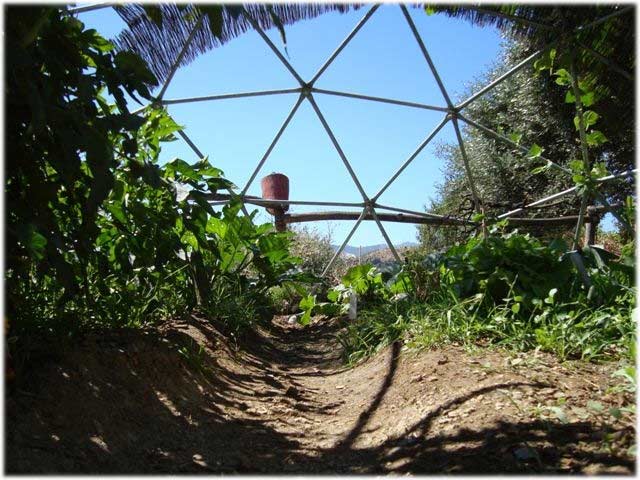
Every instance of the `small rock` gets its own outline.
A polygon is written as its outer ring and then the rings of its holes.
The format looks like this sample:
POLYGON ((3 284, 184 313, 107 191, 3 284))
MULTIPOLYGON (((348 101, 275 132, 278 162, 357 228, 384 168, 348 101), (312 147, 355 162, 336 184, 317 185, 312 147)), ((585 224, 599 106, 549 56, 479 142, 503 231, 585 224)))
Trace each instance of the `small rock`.
POLYGON ((411 435, 409 436, 404 438, 399 441, 398 444, 400 446, 412 446, 418 444, 420 441, 420 437, 416 435, 411 435))
POLYGON ((524 461, 532 459, 537 459, 538 455, 536 451, 529 447, 525 446, 519 448, 514 451, 514 455, 517 460, 524 461))
POLYGON ((299 396, 299 390, 295 387, 293 386, 289 386, 285 392, 285 396, 295 398, 299 396))
POLYGON ((298 315, 294 315, 296 314, 292 315, 291 315, 287 321, 288 324, 292 325, 298 323, 298 315))
POLYGON ((438 381, 438 377, 437 376, 433 376, 429 378, 428 381, 433 382, 438 381))
POLYGON ((448 363, 449 359, 445 356, 446 357, 441 357, 437 362, 438 365, 442 365, 448 363))
POLYGON ((391 298, 391 302, 396 302, 404 300, 409 297, 407 293, 398 293, 391 298))

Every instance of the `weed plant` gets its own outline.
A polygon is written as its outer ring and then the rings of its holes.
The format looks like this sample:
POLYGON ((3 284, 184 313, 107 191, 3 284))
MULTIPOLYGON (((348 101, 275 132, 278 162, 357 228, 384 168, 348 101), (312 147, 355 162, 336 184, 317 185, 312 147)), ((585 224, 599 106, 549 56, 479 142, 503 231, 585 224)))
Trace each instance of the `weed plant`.
MULTIPOLYGON (((635 303, 633 245, 626 246, 620 258, 590 246, 579 253, 590 283, 585 285, 583 276, 573 263, 565 245, 557 241, 545 245, 531 236, 512 232, 507 234, 495 234, 486 238, 472 238, 440 255, 412 258, 386 283, 373 266, 362 266, 352 269, 329 297, 345 311, 346 299, 351 292, 356 292, 362 300, 356 320, 349 322, 340 337, 348 361, 352 363, 397 340, 402 340, 411 348, 427 348, 453 342, 469 346, 481 342, 523 351, 536 348, 557 354, 561 359, 576 358, 591 360, 622 357, 634 361, 635 325, 632 314, 635 303)), ((327 306, 316 303, 311 310, 323 313, 327 306)))

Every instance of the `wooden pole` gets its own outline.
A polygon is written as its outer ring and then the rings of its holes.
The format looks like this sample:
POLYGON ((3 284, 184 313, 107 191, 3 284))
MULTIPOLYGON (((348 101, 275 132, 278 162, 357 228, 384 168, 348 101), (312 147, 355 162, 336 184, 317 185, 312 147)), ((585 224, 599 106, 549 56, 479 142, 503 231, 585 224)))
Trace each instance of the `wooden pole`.
MULTIPOLYGON (((464 225, 474 225, 474 223, 462 220, 450 218, 436 218, 422 217, 415 215, 383 213, 378 213, 378 217, 381 221, 418 224, 443 225, 463 226, 464 225)), ((331 211, 327 212, 318 212, 295 214, 284 214, 284 222, 288 224, 319 221, 340 220, 356 220, 360 217, 360 213, 356 212, 342 212, 331 211)), ((514 225, 549 226, 556 225, 573 225, 577 220, 579 216, 567 216, 563 217, 543 218, 509 218, 509 224, 514 225)), ((363 220, 374 220, 370 213, 364 216, 363 220)))
POLYGON ((600 220, 599 216, 597 212, 597 208, 593 206, 589 206, 587 209, 587 215, 585 219, 585 228, 584 245, 594 245, 596 242, 596 238, 597 228, 600 220))
POLYGON ((274 216, 274 220, 276 231, 281 232, 283 232, 287 230, 287 223, 285 220, 285 214, 283 209, 281 208, 274 208, 275 213, 274 216))

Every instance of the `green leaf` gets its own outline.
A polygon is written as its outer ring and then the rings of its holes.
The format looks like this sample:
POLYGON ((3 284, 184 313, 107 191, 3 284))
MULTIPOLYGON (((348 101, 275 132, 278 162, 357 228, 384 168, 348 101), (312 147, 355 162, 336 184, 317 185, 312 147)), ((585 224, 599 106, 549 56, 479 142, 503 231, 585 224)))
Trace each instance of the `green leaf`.
POLYGON ((194 233, 188 230, 183 233, 183 234, 181 238, 181 242, 186 246, 190 246, 195 250, 197 251, 199 246, 197 238, 194 233))
POLYGON ((556 58, 556 49, 551 49, 548 51, 544 52, 540 58, 534 62, 534 68, 537 74, 544 70, 552 70, 555 58, 556 58))
POLYGON ((581 160, 575 159, 570 161, 569 162, 569 166, 572 172, 576 172, 579 173, 584 172, 584 162, 581 160))
POLYGON ((621 417, 622 419, 622 412, 620 408, 619 408, 614 407, 609 409, 609 414, 617 420, 619 420, 621 417))
POLYGON ((587 110, 589 111, 584 112, 583 117, 585 126, 588 127, 595 124, 597 121, 599 117, 599 115, 595 112, 591 110, 587 110))
POLYGON ((572 83, 573 79, 569 72, 565 69, 562 68, 555 71, 556 81, 555 79, 556 84, 564 86, 569 85, 572 83))
POLYGON ((606 166, 604 162, 596 162, 593 166, 591 171, 591 175, 592 177, 599 178, 607 176, 609 172, 607 171, 606 166))
POLYGON ((589 133, 587 133, 586 138, 587 144, 592 147, 595 147, 603 144, 607 142, 608 140, 603 133, 597 130, 594 130, 589 133))
POLYGON ((434 6, 428 5, 426 6, 425 7, 425 13, 429 16, 431 16, 436 13, 436 10, 434 6))
POLYGON ((565 103, 575 103, 576 98, 572 91, 568 89, 565 95, 565 103))
POLYGON ((139 81, 154 86, 158 84, 157 79, 149 69, 146 63, 136 54, 130 51, 125 50, 117 53, 114 58, 114 62, 117 69, 126 74, 130 75, 139 81))
POLYGON ((595 92, 589 92, 580 96, 583 106, 588 107, 594 104, 595 102, 595 92))
POLYGON ((311 311, 309 310, 307 311, 305 311, 298 321, 301 325, 305 326, 309 324, 311 320, 311 311))
POLYGON ((316 296, 314 295, 309 295, 303 298, 302 298, 300 302, 299 301, 299 306, 302 310, 309 311, 313 309, 313 308, 316 304, 316 296))
POLYGON ((127 223, 127 218, 125 214, 121 203, 110 203, 105 207, 107 211, 111 214, 113 218, 125 226, 127 223))
POLYGON ((514 303, 511 308, 511 311, 516 314, 519 313, 521 305, 520 303, 514 303))
POLYGON ((539 158, 544 150, 544 149, 538 145, 534 143, 529 150, 528 154, 527 152, 527 157, 531 159, 539 158))
POLYGON ((185 161, 180 159, 176 159, 166 164, 165 170, 167 178, 176 178, 176 173, 178 173, 183 177, 190 180, 197 181, 201 180, 201 175, 190 165, 185 161))
POLYGON ((543 165, 532 169, 531 173, 535 175, 535 174, 539 174, 545 172, 551 168, 552 164, 550 161, 548 161, 543 165))
POLYGON ((24 229, 21 240, 25 247, 29 252, 29 254, 39 260, 44 259, 44 251, 47 244, 47 238, 38 232, 33 224, 30 224, 24 229))
POLYGON ((472 215, 471 220, 472 221, 478 223, 483 221, 486 217, 486 215, 481 213, 476 213, 472 215))
POLYGON ((514 133, 516 132, 509 134, 509 138, 515 143, 519 145, 523 135, 522 133, 514 133))
POLYGON ((579 115, 575 115, 573 120, 575 128, 578 132, 580 129, 580 117, 579 115))

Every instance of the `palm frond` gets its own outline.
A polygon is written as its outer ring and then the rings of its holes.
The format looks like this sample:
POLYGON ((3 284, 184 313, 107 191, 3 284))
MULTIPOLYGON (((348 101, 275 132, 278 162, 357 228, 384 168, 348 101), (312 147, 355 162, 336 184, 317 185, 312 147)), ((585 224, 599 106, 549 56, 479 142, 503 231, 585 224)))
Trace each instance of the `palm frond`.
MULTIPOLYGON (((152 11, 148 5, 124 4, 115 7, 116 11, 129 27, 114 40, 117 50, 132 50, 143 58, 161 83, 166 79, 203 11, 198 4, 180 5, 169 3, 158 4, 152 11)), ((239 6, 222 6, 221 24, 211 29, 209 16, 204 15, 202 23, 198 26, 190 45, 184 53, 179 66, 187 65, 200 55, 227 42, 252 28, 251 24, 240 11, 239 6), (214 30, 218 30, 218 35, 214 35, 214 30)), ((275 27, 278 20, 286 26, 302 20, 313 18, 328 12, 335 11, 343 13, 353 9, 358 9, 360 5, 334 4, 248 4, 243 6, 247 13, 265 30, 275 27)))

